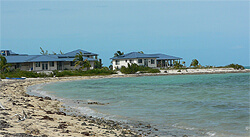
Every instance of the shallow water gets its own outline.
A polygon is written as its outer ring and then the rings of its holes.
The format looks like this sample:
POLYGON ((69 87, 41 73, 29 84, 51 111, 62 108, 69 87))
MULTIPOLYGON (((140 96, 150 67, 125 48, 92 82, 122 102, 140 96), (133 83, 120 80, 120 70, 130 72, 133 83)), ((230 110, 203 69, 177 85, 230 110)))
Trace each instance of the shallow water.
POLYGON ((211 136, 249 136, 249 121, 250 115, 249 109, 250 73, 238 73, 236 74, 220 74, 198 75, 186 75, 164 76, 137 77, 127 78, 100 79, 96 80, 85 80, 69 82, 62 82, 45 85, 36 90, 64 100, 68 100, 74 108, 79 109, 83 114, 87 114, 119 120, 140 121, 150 123, 160 130, 156 134, 163 135, 178 134, 178 133, 190 135, 201 135, 203 134, 211 136), (107 105, 87 105, 91 101, 96 101, 107 105))

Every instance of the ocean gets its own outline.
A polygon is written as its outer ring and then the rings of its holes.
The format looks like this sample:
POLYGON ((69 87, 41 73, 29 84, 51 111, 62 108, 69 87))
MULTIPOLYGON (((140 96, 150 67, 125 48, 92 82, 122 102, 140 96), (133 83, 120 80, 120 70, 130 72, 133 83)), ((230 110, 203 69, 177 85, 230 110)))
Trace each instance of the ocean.
POLYGON ((131 124, 140 122, 144 123, 148 123, 154 128, 158 129, 158 131, 154 131, 154 135, 164 136, 171 135, 183 136, 181 135, 198 136, 250 136, 250 128, 249 124, 250 120, 250 100, 249 96, 250 86, 250 73, 232 73, 230 74, 215 74, 193 75, 152 76, 122 78, 100 79, 53 83, 44 85, 34 86, 29 88, 33 94, 37 93, 62 100, 66 104, 77 110, 83 115, 88 115, 126 122, 131 124), (88 102, 99 102, 101 105, 88 104, 88 102))

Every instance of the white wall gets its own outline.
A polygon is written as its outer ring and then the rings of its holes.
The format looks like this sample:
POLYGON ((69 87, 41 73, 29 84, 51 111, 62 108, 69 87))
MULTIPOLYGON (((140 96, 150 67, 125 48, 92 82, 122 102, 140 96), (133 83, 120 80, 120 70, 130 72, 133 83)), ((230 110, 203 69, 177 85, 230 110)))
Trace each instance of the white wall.
MULTIPOLYGON (((138 59, 122 59, 118 60, 119 62, 118 66, 117 64, 116 66, 116 60, 112 60, 113 70, 117 69, 117 66, 119 70, 122 66, 128 67, 128 64, 130 64, 134 63, 140 66, 144 66, 144 62, 145 63, 143 58, 140 59, 142 59, 142 63, 138 63, 138 59)), ((148 67, 155 68, 157 65, 156 58, 150 58, 146 60, 148 61, 148 67), (151 64, 151 59, 155 60, 154 61, 154 64, 151 64)))

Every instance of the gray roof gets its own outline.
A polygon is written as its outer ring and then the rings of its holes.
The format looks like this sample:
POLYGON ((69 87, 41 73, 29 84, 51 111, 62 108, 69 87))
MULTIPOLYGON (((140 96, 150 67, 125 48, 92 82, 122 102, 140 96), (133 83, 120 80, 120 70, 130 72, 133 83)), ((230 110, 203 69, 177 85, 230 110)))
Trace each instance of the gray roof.
POLYGON ((129 53, 119 56, 111 58, 112 59, 118 59, 116 60, 123 59, 129 59, 144 58, 157 58, 157 60, 178 60, 183 58, 171 56, 163 54, 145 54, 136 52, 132 52, 130 53, 129 53))
MULTIPOLYGON (((78 53, 79 53, 79 51, 80 50, 77 50, 72 52, 67 53, 67 56, 66 54, 62 55, 19 55, 5 56, 5 57, 7 61, 7 63, 17 63, 34 62, 44 62, 61 61, 73 61, 75 58, 76 53, 78 53), (72 54, 75 53, 75 55, 72 54)), ((83 56, 83 60, 87 59, 89 61, 97 61, 97 59, 90 58, 84 57, 83 56)), ((93 55, 95 54, 90 54, 93 55)), ((97 55, 96 53, 95 55, 97 55)))

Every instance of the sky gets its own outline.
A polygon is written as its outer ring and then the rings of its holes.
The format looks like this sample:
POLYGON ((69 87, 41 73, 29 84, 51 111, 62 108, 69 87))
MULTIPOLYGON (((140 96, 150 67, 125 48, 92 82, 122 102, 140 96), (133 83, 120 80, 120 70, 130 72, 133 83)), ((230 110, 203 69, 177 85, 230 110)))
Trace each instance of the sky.
POLYGON ((249 46, 249 1, 226 1, 222 0, 214 1, 209 1, 205 0, 199 1, 177 1, 157 1, 150 0, 144 1, 116 1, 110 0, 88 1, 79 0, 73 1, 41 1, 36 0, 24 1, 1 0, 1 15, 0 28, 1 32, 0 49, 9 49, 17 53, 20 53, 33 55, 40 54, 40 47, 50 52, 60 53, 60 50, 65 53, 78 49, 82 49, 91 52, 98 53, 103 62, 104 66, 109 66, 114 53, 119 50, 125 53, 141 51, 145 53, 162 53, 183 58, 188 66, 193 59, 197 59, 203 65, 221 66, 235 63, 250 67, 249 46))

